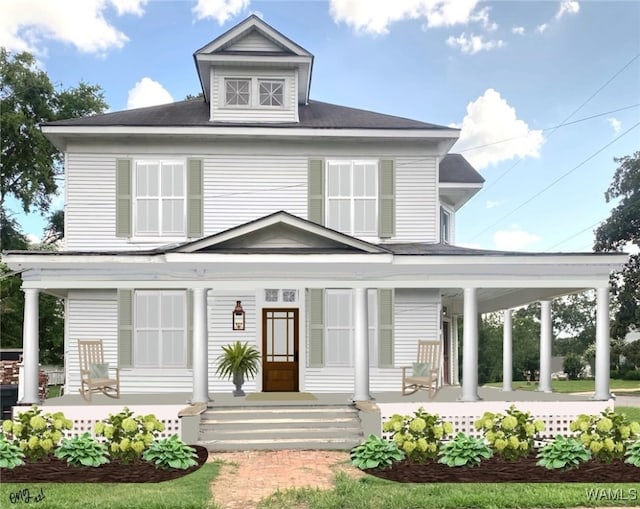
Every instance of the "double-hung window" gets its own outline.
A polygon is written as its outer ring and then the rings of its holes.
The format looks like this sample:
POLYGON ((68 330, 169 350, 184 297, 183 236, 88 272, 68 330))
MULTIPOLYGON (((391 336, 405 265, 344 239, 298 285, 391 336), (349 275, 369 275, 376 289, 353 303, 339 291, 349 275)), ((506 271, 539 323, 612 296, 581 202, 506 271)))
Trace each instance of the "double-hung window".
POLYGON ((331 160, 326 162, 326 198, 327 202, 326 211, 326 223, 328 227, 353 236, 377 236, 378 215, 378 162, 374 160, 331 160))
MULTIPOLYGON (((326 324, 325 337, 326 367, 349 367, 353 365, 354 324, 353 319, 354 295, 351 289, 328 289, 325 293, 326 324)), ((370 366, 377 366, 377 325, 378 321, 377 310, 377 290, 368 290, 368 329, 370 366)))
POLYGON ((186 203, 185 196, 185 162, 178 160, 141 160, 135 162, 134 187, 134 217, 135 235, 155 237, 164 236, 185 236, 186 203))
POLYGON ((178 368, 187 366, 187 344, 186 293, 182 291, 136 291, 134 305, 134 365, 138 367, 161 368, 178 368))

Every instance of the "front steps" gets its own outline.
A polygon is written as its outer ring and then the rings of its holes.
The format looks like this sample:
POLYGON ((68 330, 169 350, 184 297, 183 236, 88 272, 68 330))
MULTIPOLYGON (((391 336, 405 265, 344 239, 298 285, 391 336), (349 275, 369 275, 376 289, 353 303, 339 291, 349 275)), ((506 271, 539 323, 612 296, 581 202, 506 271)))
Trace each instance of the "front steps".
POLYGON ((345 405, 327 406, 318 406, 308 405, 302 406, 280 405, 274 406, 222 407, 209 407, 200 417, 200 425, 198 443, 211 451, 305 449, 328 450, 348 450, 362 442, 363 434, 357 408, 345 405))

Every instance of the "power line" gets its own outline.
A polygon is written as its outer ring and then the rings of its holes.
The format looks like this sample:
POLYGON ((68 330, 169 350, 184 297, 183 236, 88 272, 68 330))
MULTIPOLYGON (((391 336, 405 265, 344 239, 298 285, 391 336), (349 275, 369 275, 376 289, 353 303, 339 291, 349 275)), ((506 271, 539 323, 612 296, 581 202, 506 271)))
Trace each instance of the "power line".
POLYGON ((519 210, 539 196, 578 169, 602 152, 611 145, 626 135, 640 125, 640 121, 609 142, 571 169, 563 174, 544 188, 536 193, 517 207, 508 213, 504 215, 495 222, 490 225, 479 232, 469 240, 473 240, 514 213, 519 210))
POLYGON ((569 241, 583 233, 602 223, 602 221, 597 221, 597 222, 572 235, 572 236, 568 237, 552 246, 546 249, 545 252, 548 252, 560 245, 564 244, 564 243, 569 241))

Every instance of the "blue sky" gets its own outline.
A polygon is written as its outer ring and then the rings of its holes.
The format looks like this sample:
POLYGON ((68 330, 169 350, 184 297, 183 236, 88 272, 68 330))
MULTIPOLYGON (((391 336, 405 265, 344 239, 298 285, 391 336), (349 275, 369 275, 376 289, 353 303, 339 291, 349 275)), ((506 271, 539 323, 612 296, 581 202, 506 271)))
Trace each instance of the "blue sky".
MULTIPOLYGON (((453 150, 464 154, 486 178, 485 188, 457 214, 457 244, 486 248, 534 251, 589 251, 593 243, 593 228, 608 216, 611 205, 603 197, 616 167, 613 158, 631 154, 640 148, 640 1, 587 1, 481 2, 474 0, 326 0, 311 1, 201 0, 188 1, 132 0, 3 0, 0 10, 0 44, 14 51, 31 50, 54 83, 70 88, 81 80, 102 86, 111 111, 182 99, 201 90, 191 54, 253 12, 315 55, 310 98, 462 128, 461 139, 453 150)), ((41 237, 45 221, 37 214, 18 217, 26 234, 41 237)))

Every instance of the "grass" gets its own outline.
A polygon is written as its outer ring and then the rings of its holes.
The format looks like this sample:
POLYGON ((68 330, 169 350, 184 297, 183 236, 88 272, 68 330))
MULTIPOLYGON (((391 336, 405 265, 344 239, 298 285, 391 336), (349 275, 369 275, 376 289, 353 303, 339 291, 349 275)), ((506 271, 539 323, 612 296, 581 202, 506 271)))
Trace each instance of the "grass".
MULTIPOLYGON (((595 392, 595 382, 592 378, 585 380, 551 380, 552 391, 560 393, 589 392, 595 392)), ((632 380, 610 379, 610 389, 615 392, 616 389, 638 389, 640 393, 640 381, 636 380, 632 380)), ((514 390, 524 390, 533 391, 537 389, 537 382, 531 382, 528 385, 526 381, 515 381, 511 384, 514 390)), ((490 382, 485 385, 492 387, 502 387, 502 382, 490 382)))
POLYGON ((134 484, 114 483, 91 484, 73 483, 0 483, 0 507, 34 506, 40 509, 191 509, 213 508, 209 486, 218 473, 220 465, 216 463, 206 463, 198 470, 181 478, 161 483, 138 483, 134 484), (17 502, 12 503, 11 495, 27 488, 33 498, 42 491, 45 498, 40 502, 34 504, 34 499, 28 504, 17 502))
POLYGON ((639 407, 616 406, 614 409, 616 413, 621 413, 626 415, 629 420, 634 421, 640 422, 640 407, 639 407))
POLYGON ((525 484, 521 483, 461 484, 399 484, 369 476, 356 481, 343 474, 338 474, 334 490, 300 489, 279 492, 261 502, 259 509, 279 509, 285 507, 302 507, 310 509, 386 509, 409 508, 484 508, 489 509, 512 508, 529 508, 552 507, 556 508, 585 506, 594 507, 615 507, 621 505, 621 497, 627 497, 622 504, 626 506, 640 506, 640 491, 635 483, 606 484, 556 483, 525 484), (606 489, 618 494, 618 500, 589 499, 589 489, 606 489))
POLYGON ((60 394, 61 386, 59 385, 53 385, 49 386, 49 393, 47 399, 58 397, 60 394))

